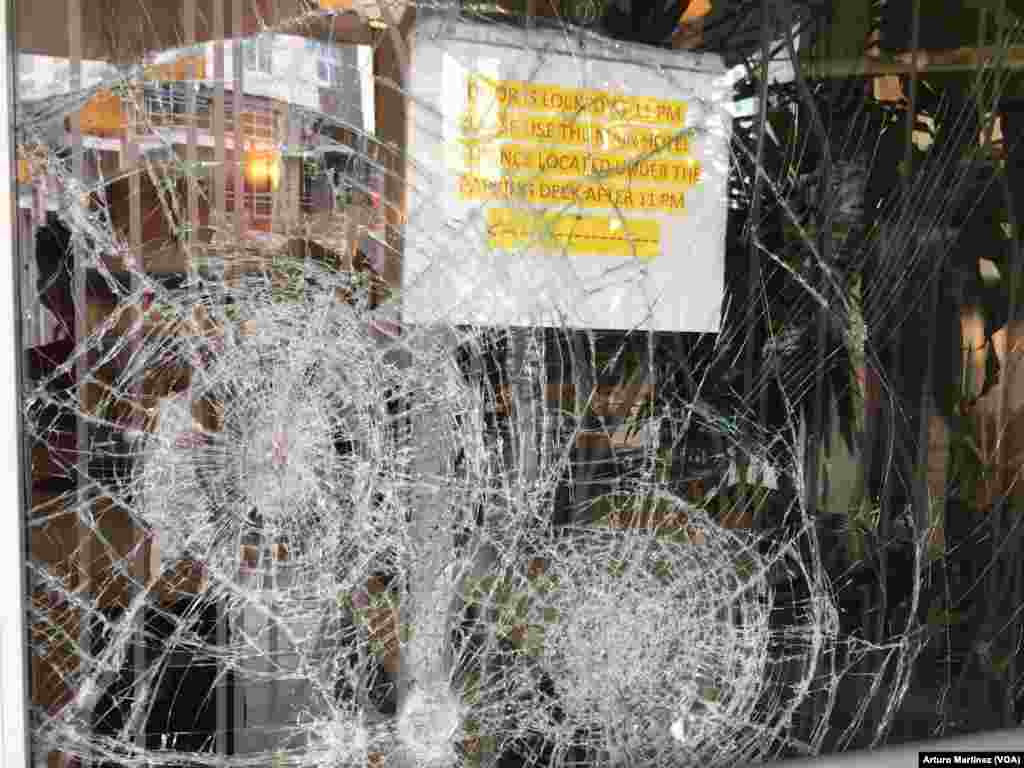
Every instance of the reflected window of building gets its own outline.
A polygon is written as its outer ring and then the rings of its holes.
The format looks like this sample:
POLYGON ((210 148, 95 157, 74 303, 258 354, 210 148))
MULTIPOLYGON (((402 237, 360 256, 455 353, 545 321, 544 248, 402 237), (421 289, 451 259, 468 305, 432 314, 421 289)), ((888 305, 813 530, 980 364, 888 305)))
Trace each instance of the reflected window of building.
POLYGON ((267 36, 261 35, 243 42, 244 65, 247 70, 259 72, 269 75, 273 73, 273 40, 267 36))
POLYGON ((317 55, 317 78, 320 84, 338 87, 342 81, 342 53, 338 46, 325 44, 315 41, 312 47, 317 55))

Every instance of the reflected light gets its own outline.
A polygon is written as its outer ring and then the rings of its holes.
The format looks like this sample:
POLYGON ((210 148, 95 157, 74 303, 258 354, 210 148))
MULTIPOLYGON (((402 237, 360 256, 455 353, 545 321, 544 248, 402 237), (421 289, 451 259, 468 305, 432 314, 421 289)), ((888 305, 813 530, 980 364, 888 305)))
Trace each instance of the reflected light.
POLYGON ((686 22, 703 17, 710 13, 712 5, 711 0, 691 0, 691 1, 681 17, 681 21, 686 22))
POLYGON ((248 182, 255 187, 262 187, 269 184, 271 190, 278 190, 280 179, 280 158, 278 152, 263 150, 259 151, 251 150, 246 153, 245 166, 245 175, 248 182))

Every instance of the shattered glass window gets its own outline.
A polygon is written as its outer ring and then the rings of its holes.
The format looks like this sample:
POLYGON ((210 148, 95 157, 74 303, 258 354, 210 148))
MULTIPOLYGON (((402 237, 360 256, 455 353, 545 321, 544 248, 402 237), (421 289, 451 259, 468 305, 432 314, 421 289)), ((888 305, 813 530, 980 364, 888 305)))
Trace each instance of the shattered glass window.
POLYGON ((15 223, 23 363, 21 418, 25 460, 31 744, 37 766, 407 767, 738 766, 1015 727, 1024 719, 1024 559, 1021 555, 1024 386, 1018 378, 1024 158, 1020 63, 1022 3, 954 0, 613 3, 603 0, 444 2, 16 0, 15 223))

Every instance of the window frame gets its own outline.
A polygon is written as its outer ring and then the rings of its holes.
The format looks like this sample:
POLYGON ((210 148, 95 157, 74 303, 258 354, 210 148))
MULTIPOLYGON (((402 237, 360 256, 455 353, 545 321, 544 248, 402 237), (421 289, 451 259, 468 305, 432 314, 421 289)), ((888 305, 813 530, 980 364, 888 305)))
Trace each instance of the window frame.
MULTIPOLYGON (((21 350, 22 331, 18 310, 21 303, 17 214, 17 175, 13 125, 9 117, 0 135, 0 156, 8 171, 6 184, 0 184, 0 221, 4 222, 7 236, 0 243, 3 261, 8 265, 8 279, 0 279, 0 353, 8 362, 0 367, 0 428, 11 439, 0 440, 0 491, 4 508, 17 513, 0 515, 0 653, 0 763, 7 766, 28 766, 30 758, 28 718, 30 641, 27 632, 26 523, 27 497, 25 443, 21 419, 23 396, 21 383, 23 362, 21 350)), ((0 82, 0 94, 8 116, 15 114, 15 89, 17 60, 11 14, 13 3, 0 3, 0 59, 6 63, 0 82)))

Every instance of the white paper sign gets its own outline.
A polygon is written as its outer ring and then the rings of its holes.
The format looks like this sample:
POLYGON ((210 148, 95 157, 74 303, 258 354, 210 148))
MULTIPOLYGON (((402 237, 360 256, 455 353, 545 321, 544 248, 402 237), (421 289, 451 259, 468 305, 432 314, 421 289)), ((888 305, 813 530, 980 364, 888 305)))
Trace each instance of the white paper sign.
POLYGON ((406 322, 499 325, 562 325, 610 329, 642 328, 666 331, 718 331, 723 292, 731 89, 720 58, 663 50, 550 31, 471 24, 434 18, 419 22, 412 37, 408 176, 410 188, 403 271, 402 313, 406 322))

